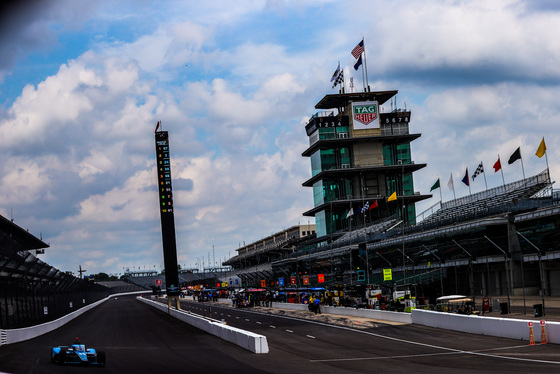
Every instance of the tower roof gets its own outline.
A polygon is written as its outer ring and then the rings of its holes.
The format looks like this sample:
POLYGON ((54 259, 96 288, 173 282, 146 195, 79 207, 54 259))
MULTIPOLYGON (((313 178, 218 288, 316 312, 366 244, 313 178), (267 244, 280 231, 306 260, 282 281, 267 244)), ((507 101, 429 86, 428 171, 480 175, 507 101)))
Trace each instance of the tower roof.
POLYGON ((380 106, 397 94, 399 90, 392 90, 390 91, 363 92, 336 94, 329 94, 323 97, 315 107, 317 109, 328 109, 345 107, 349 102, 370 101, 377 100, 380 106))

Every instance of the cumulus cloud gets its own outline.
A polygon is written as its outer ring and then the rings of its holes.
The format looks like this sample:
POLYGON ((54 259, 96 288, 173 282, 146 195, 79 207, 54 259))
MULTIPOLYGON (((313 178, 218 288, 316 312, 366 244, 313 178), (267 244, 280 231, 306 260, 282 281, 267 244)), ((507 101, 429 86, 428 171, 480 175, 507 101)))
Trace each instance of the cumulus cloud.
MULTIPOLYGON (((558 138, 551 127, 558 119, 558 41, 553 31, 558 21, 558 9, 545 1, 536 4, 518 0, 411 3, 387 1, 341 3, 320 0, 312 2, 283 1, 203 2, 186 5, 185 1, 156 2, 124 2, 117 7, 111 2, 98 2, 87 16, 76 11, 86 3, 70 1, 68 10, 56 4, 23 15, 10 40, 1 39, 0 49, 21 48, 13 59, 0 58, 0 84, 17 59, 32 51, 48 51, 70 31, 83 33, 81 51, 62 56, 59 65, 34 84, 27 84, 0 115, 0 189, 0 209, 5 215, 13 209, 17 218, 45 233, 51 246, 44 260, 67 270, 80 264, 68 261, 68 250, 80 254, 75 258, 91 272, 120 272, 127 267, 159 266, 162 261, 153 134, 157 120, 169 131, 179 262, 191 266, 214 247, 221 258, 233 254, 236 247, 309 219, 301 215, 313 205, 312 189, 300 186, 310 175, 309 159, 300 156, 308 146, 304 126, 321 96, 332 92, 329 80, 339 60, 357 91, 363 76, 352 69, 351 49, 365 35, 370 84, 374 90, 399 89, 398 105, 413 109, 411 131, 424 134, 412 144, 413 160, 429 165, 415 175, 415 190, 426 193, 437 177, 441 178, 444 200, 452 198, 445 186, 451 172, 455 177, 458 195, 469 193, 458 182, 466 167, 472 170, 483 160, 489 187, 501 184, 501 175, 492 173, 491 166, 499 153, 503 161, 520 145, 527 175, 543 170, 545 162, 532 154, 545 135, 551 158, 557 155, 558 138), (43 32, 25 41, 30 29, 43 32)), ((521 178, 520 164, 504 168, 506 182, 521 178)), ((478 178, 472 192, 483 188, 478 178)), ((431 206, 439 197, 424 202, 431 206)))

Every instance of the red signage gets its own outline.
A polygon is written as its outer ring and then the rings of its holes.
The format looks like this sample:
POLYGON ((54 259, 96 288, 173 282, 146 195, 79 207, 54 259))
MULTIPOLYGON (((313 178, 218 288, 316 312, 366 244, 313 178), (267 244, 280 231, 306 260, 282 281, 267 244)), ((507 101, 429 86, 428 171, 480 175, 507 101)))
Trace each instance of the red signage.
POLYGON ((296 278, 295 276, 291 276, 290 279, 290 284, 292 285, 296 285, 296 278))
POLYGON ((156 279, 155 282, 156 286, 161 286, 162 284, 162 280, 160 279, 156 279))
POLYGON ((377 114, 375 113, 363 113, 359 114, 354 114, 354 119, 361 122, 365 124, 368 124, 373 121, 377 118, 377 114))
POLYGON ((266 280, 261 280, 261 287, 266 288, 266 280))
POLYGON ((303 284, 305 285, 309 285, 309 277, 308 275, 304 275, 303 278, 303 284))
POLYGON ((325 281, 324 274, 318 274, 318 283, 324 283, 325 281))

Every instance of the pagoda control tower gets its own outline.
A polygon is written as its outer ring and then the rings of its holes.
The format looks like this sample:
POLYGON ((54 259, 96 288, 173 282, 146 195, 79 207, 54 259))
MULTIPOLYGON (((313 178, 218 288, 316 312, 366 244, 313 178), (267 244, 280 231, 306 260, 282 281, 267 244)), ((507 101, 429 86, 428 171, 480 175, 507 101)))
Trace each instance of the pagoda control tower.
POLYGON ((313 188, 314 208, 303 213, 304 216, 315 217, 317 238, 324 237, 325 241, 334 239, 348 230, 372 224, 384 218, 395 217, 405 224, 414 224, 416 216, 415 203, 432 196, 414 193, 413 173, 425 167, 426 163, 416 163, 412 160, 410 143, 422 135, 409 132, 411 112, 396 108, 387 113, 380 113, 381 106, 393 98, 399 91, 387 91, 328 94, 314 108, 321 110, 313 115, 305 127, 309 140, 309 146, 301 155, 311 159, 312 176, 302 186, 313 188))

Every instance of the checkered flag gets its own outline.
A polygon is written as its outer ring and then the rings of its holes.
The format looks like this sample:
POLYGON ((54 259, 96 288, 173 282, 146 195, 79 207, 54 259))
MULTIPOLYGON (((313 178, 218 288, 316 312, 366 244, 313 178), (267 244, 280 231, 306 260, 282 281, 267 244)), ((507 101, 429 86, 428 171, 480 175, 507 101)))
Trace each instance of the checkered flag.
POLYGON ((369 202, 366 202, 366 203, 362 209, 361 208, 361 213, 364 213, 368 211, 369 209, 369 202))
POLYGON ((472 180, 474 181, 474 180, 479 174, 484 172, 482 160, 481 163, 480 163, 475 171, 472 176, 472 180))
POLYGON ((344 76, 343 71, 344 70, 340 71, 340 72, 333 85, 332 88, 334 88, 338 85, 343 83, 344 79, 344 76))

